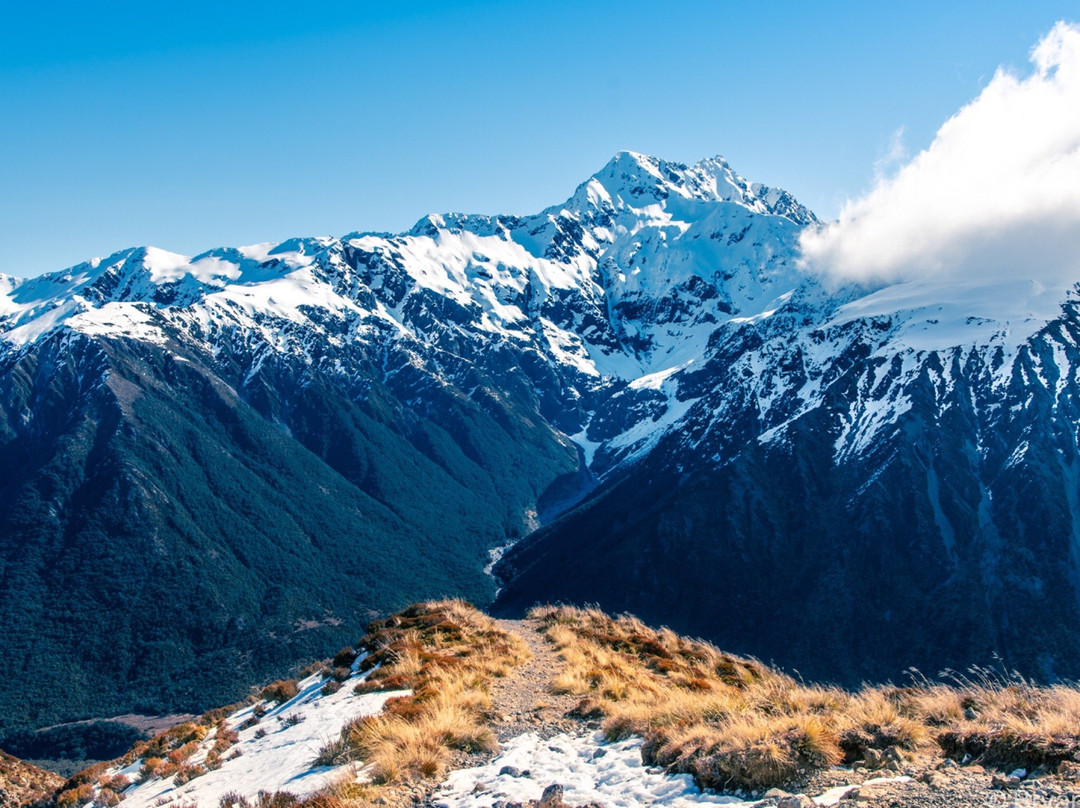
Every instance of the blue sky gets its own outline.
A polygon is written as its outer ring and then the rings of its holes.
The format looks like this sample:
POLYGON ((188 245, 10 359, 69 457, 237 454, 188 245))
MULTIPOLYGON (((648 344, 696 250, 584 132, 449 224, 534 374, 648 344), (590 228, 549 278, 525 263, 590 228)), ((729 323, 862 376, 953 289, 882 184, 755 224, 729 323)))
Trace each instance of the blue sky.
POLYGON ((191 254, 216 246, 363 230, 403 230, 429 211, 529 213, 562 200, 621 148, 689 162, 719 152, 748 179, 785 187, 823 216, 836 216, 843 201, 867 191, 899 128, 909 154, 926 146, 941 123, 988 84, 999 64, 1025 72, 1029 51, 1057 20, 1079 16, 1067 2, 894 3, 550 2, 393 3, 96 3, 44 1, 7 7, 0 30, 0 272, 29 276, 142 243, 191 254))

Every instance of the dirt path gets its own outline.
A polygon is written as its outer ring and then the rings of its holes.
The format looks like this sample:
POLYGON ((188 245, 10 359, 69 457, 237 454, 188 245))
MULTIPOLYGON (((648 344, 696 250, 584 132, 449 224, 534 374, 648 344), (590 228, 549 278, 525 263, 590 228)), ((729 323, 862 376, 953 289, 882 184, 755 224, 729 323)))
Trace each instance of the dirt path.
MULTIPOLYGON (((880 770, 872 771, 859 767, 823 771, 802 787, 809 794, 818 794, 837 786, 858 786, 849 796, 850 804, 870 808, 894 808, 901 805, 916 805, 931 808, 966 808, 979 805, 1062 806, 1080 806, 1080 783, 1065 783, 1056 778, 1036 778, 1005 790, 995 783, 994 774, 977 765, 961 767, 933 755, 923 755, 906 762, 899 771, 880 770), (901 781, 890 780, 901 775, 909 779, 901 781), (881 777, 887 782, 874 782, 881 777)), ((561 732, 580 732, 592 723, 564 717, 579 702, 577 697, 568 695, 556 696, 548 688, 563 666, 552 644, 542 635, 538 621, 527 620, 496 620, 501 628, 522 638, 532 653, 532 658, 503 679, 496 680, 491 691, 497 738, 502 743, 525 732, 534 732, 547 739, 561 732)), ((787 804, 808 804, 809 797, 800 801, 793 797, 787 804)), ((781 802, 779 796, 765 803, 775 805, 781 802)))
MULTIPOLYGON (((1064 782, 1059 778, 1035 775, 1032 779, 1003 787, 1004 778, 976 765, 962 767, 934 755, 923 755, 904 762, 898 771, 879 769, 872 772, 863 767, 831 768, 818 774, 801 788, 808 794, 820 794, 833 787, 853 787, 845 803, 866 808, 894 808, 901 805, 917 805, 932 808, 966 808, 979 805, 1080 806, 1080 783, 1064 782)), ((599 724, 565 717, 578 704, 578 697, 552 694, 549 687, 563 666, 552 644, 542 635, 538 620, 497 620, 499 627, 522 638, 533 655, 529 661, 493 683, 491 693, 494 729, 500 744, 529 731, 547 739, 561 732, 582 732, 599 724)), ((401 806, 430 806, 437 782, 414 785, 401 806)), ((765 805, 810 805, 810 797, 789 795, 777 790, 765 805)), ((456 763, 461 768, 487 762, 492 755, 476 753, 456 763)))
POLYGON ((496 721, 497 738, 502 742, 525 732, 535 732, 546 738, 558 733, 580 727, 580 722, 564 717, 579 701, 572 695, 555 695, 550 692, 550 684, 561 668, 561 662, 553 646, 540 632, 539 621, 525 619, 521 620, 496 620, 501 629, 522 637, 533 656, 528 662, 512 671, 507 677, 495 681, 491 694, 496 721))

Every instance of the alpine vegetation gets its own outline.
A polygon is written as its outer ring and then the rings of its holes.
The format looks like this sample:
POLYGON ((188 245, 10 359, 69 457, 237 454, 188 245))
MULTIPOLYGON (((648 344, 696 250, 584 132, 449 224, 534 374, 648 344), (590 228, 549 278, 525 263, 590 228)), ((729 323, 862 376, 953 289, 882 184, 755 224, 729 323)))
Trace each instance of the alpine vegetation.
POLYGON ((538 607, 523 621, 495 621, 461 601, 423 602, 373 624, 357 646, 347 646, 300 681, 274 682, 235 706, 220 708, 137 745, 121 758, 86 769, 43 798, 42 805, 137 808, 206 805, 222 808, 364 808, 375 805, 458 808, 668 805, 677 808, 708 804, 833 805, 846 798, 869 806, 983 804, 1005 794, 1056 799, 1068 793, 1080 772, 1080 697, 1075 687, 1039 687, 1019 677, 983 671, 941 682, 915 676, 907 687, 867 686, 851 691, 799 682, 771 667, 625 616, 614 618, 592 608, 538 607))

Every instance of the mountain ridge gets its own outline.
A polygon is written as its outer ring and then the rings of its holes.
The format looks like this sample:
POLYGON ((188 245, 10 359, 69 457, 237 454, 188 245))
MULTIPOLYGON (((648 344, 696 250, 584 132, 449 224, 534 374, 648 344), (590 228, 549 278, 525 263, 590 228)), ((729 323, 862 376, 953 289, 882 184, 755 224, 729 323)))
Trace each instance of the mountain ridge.
POLYGON ((134 693, 156 709, 201 709, 179 694, 207 675, 213 637, 235 679, 205 697, 226 702, 240 679, 277 674, 318 647, 329 651, 365 617, 422 597, 455 593, 488 603, 496 586, 484 573, 489 550, 531 535, 495 567, 505 586, 497 606, 509 613, 548 598, 602 603, 830 679, 826 665, 843 658, 842 678, 887 678, 909 666, 967 665, 1003 650, 1024 671, 1050 679, 1079 672, 1080 512, 1076 402, 1080 401, 1080 320, 1072 280, 1040 285, 1023 279, 909 280, 867 288, 807 269, 798 238, 819 221, 787 193, 744 181, 719 157, 688 166, 624 152, 558 204, 532 216, 429 215, 401 235, 362 233, 211 250, 192 258, 138 247, 55 273, 0 284, 0 491, 11 504, 0 529, 0 603, 16 630, 5 641, 6 677, 44 668, 56 650, 33 651, 33 637, 42 635, 86 661, 101 653, 92 631, 66 633, 39 593, 81 592, 80 602, 121 625, 122 680, 79 684, 65 671, 50 690, 74 693, 66 706, 11 699, 10 727, 84 718, 93 709, 130 710, 134 693), (161 590, 178 566, 213 608, 169 623, 181 605, 161 590), (143 527, 167 547, 168 574, 155 581, 133 562, 133 547, 154 556, 143 527), (163 648, 178 691, 142 674, 136 650, 163 648), (251 668, 259 627, 272 623, 273 651, 251 668), (100 548, 115 575, 85 574, 95 561, 86 548, 100 548), (1063 614, 1056 626, 1025 629, 1041 608, 1063 614), (132 614, 159 613, 166 638, 132 614), (778 580, 799 582, 783 599, 771 593, 778 580), (347 570, 350 542, 366 548, 347 570), (305 590, 291 576, 323 582, 305 590))
POLYGON ((254 688, 244 701, 195 716, 73 776, 38 806, 198 804, 354 808, 378 805, 460 808, 509 804, 532 808, 647 804, 681 806, 714 804, 799 806, 834 805, 845 799, 873 807, 912 803, 951 806, 993 801, 994 791, 1066 800, 1078 776, 1076 686, 1041 687, 1014 677, 983 670, 979 678, 916 679, 907 687, 865 685, 849 690, 799 681, 754 659, 738 657, 704 642, 652 627, 629 615, 612 617, 593 608, 539 606, 521 620, 494 620, 460 600, 419 603, 371 624, 364 638, 305 670, 304 677, 254 688))

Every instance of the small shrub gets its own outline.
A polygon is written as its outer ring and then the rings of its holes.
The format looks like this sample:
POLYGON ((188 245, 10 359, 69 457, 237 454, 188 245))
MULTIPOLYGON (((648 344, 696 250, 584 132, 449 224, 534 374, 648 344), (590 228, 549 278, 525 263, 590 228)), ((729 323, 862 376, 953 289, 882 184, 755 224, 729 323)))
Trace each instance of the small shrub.
POLYGON ((260 791, 257 796, 255 808, 294 808, 299 800, 295 795, 287 792, 276 792, 260 791))
POLYGON ((311 662, 302 669, 301 669, 299 678, 304 679, 316 674, 324 676, 329 669, 326 660, 311 662))
POLYGON ((220 753, 217 751, 212 749, 207 755, 203 763, 203 767, 208 771, 214 771, 221 768, 222 760, 220 753))
POLYGON ((340 682, 332 679, 324 684, 320 691, 323 696, 329 696, 341 690, 342 686, 340 682))
POLYGON ((117 793, 121 793, 131 785, 131 780, 123 774, 117 774, 107 779, 102 786, 111 790, 117 793))
POLYGON ((204 737, 208 730, 227 718, 249 702, 246 701, 215 709, 207 712, 199 719, 204 731, 204 737))
POLYGON ((331 741, 322 747, 312 764, 313 767, 331 767, 341 765, 350 760, 350 750, 344 739, 339 738, 331 741))
POLYGON ((284 725, 289 727, 297 725, 305 720, 305 716, 302 714, 294 712, 287 715, 279 719, 284 725))
POLYGON ((221 753, 225 751, 240 739, 237 732, 229 727, 223 719, 216 727, 216 735, 212 751, 221 753))
POLYGON ((264 687, 259 696, 264 700, 277 702, 279 704, 284 704, 293 698, 299 693, 299 689, 297 680, 278 680, 264 687))
POLYGON ((352 647, 344 647, 333 657, 332 664, 335 668, 343 668, 350 669, 358 657, 358 653, 352 647))
POLYGON ((235 792, 229 792, 222 796, 219 801, 218 808, 252 808, 251 804, 247 798, 239 793, 235 792))
POLYGON ((167 756, 167 760, 178 766, 197 752, 199 748, 199 742, 195 740, 191 740, 176 748, 169 752, 167 756))
POLYGON ((264 728, 259 728, 254 734, 255 739, 260 739, 266 736, 267 732, 264 728))
POLYGON ((175 785, 182 785, 206 773, 207 770, 202 765, 181 765, 173 778, 175 785))
POLYGON ((118 794, 110 789, 103 788, 99 790, 93 800, 94 808, 111 808, 119 804, 121 798, 118 794))
POLYGON ((178 744, 183 744, 195 741, 200 741, 204 739, 208 733, 208 728, 192 722, 187 722, 172 728, 164 733, 168 737, 172 739, 178 744))
POLYGON ((260 718, 256 716, 252 716, 247 719, 238 725, 237 731, 243 731, 256 726, 260 723, 260 718))
POLYGON ((165 762, 164 758, 156 757, 149 757, 144 759, 143 763, 140 769, 140 777, 144 780, 158 775, 159 771, 165 762))

